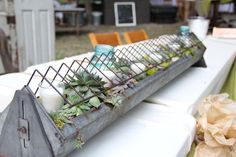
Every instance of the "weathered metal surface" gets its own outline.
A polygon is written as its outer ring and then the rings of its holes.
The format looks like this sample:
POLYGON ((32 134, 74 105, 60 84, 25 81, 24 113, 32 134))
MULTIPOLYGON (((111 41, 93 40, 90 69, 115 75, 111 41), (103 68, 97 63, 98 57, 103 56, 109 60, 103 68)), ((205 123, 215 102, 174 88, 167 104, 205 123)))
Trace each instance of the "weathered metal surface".
POLYGON ((42 156, 53 157, 53 152, 51 148, 51 143, 48 142, 47 136, 43 127, 41 119, 39 117, 39 113, 36 108, 36 104, 34 98, 30 93, 24 90, 22 91, 16 91, 15 95, 12 102, 9 106, 9 110, 4 122, 2 127, 1 131, 0 140, 0 156, 9 157, 38 157, 42 156))
POLYGON ((9 108, 8 106, 4 111, 5 112, 0 113, 0 137, 1 135, 2 129, 6 118, 8 114, 9 108))
MULTIPOLYGON (((197 50, 194 57, 189 56, 185 58, 182 58, 178 61, 165 70, 160 71, 150 77, 147 78, 138 83, 133 89, 129 89, 126 93, 126 97, 119 107, 112 109, 105 105, 102 106, 98 111, 94 112, 78 117, 75 121, 75 127, 71 126, 72 125, 67 125, 63 131, 64 136, 67 138, 66 141, 70 141, 71 139, 75 139, 79 131, 80 138, 85 142, 102 130, 120 116, 124 114, 134 107, 146 98, 153 94, 155 92, 183 72, 188 69, 192 65, 197 62, 202 58, 205 48, 197 50)), ((63 146, 67 152, 65 152, 60 156, 64 156, 75 149, 71 142, 67 143, 63 146)))

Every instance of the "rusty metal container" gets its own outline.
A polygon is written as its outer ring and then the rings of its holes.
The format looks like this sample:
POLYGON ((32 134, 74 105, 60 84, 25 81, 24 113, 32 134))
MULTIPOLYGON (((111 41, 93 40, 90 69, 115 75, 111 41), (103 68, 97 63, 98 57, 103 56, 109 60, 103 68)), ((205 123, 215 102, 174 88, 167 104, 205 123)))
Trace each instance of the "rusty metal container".
MULTIPOLYGON (((60 68, 56 69, 50 66, 45 74, 41 74, 39 71, 35 70, 28 84, 23 87, 22 90, 16 91, 15 95, 12 101, 6 109, 0 116, 0 156, 9 157, 40 157, 44 156, 51 157, 61 157, 66 156, 71 152, 76 149, 74 143, 76 139, 85 142, 91 138, 122 115, 130 110, 146 98, 165 85, 194 64, 202 60, 205 47, 196 37, 194 34, 190 34, 187 41, 179 36, 175 35, 165 35, 156 39, 152 39, 116 48, 113 60, 126 60, 127 64, 134 64, 138 62, 149 66, 145 69, 140 69, 140 72, 130 76, 126 79, 122 80, 120 84, 112 86, 110 89, 120 86, 130 80, 135 79, 139 76, 143 75, 154 68, 159 69, 155 73, 140 80, 132 87, 128 88, 121 94, 122 98, 118 103, 118 107, 112 107, 103 102, 98 109, 89 111, 83 114, 73 118, 73 125, 67 124, 61 129, 58 128, 39 100, 38 93, 38 88, 30 88, 35 84, 33 80, 35 77, 40 78, 39 82, 45 81, 51 85, 66 102, 70 103, 66 97, 58 91, 53 85, 53 81, 57 79, 66 83, 66 77, 76 71, 83 71, 89 74, 93 73, 94 69, 98 72, 103 73, 103 71, 95 66, 94 62, 85 58, 82 62, 75 61, 70 65, 62 64, 60 68), (47 76, 51 71, 55 72, 55 76, 50 79, 47 76), (163 63, 170 63, 167 67, 163 63), (77 67, 75 71, 73 67, 77 67)), ((113 70, 101 59, 104 55, 100 58, 96 58, 96 61, 101 61, 107 69, 113 70)), ((69 105, 72 107, 78 105, 79 103, 69 105)), ((84 101, 90 98, 85 98, 80 102, 84 101)), ((124 71, 120 69, 122 73, 124 71)), ((129 70, 132 71, 131 67, 129 70)))

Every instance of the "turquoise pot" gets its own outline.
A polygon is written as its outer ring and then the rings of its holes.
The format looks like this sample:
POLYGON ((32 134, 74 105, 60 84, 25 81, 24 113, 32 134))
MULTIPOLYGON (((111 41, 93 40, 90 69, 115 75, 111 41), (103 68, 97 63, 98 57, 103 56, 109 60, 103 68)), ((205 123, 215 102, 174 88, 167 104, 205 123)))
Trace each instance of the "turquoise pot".
POLYGON ((107 56, 112 57, 114 53, 114 47, 110 45, 101 44, 97 44, 99 45, 96 45, 95 50, 95 55, 98 56, 104 55, 107 56))
POLYGON ((189 26, 183 25, 181 26, 180 27, 180 31, 182 35, 188 35, 190 30, 189 26))
POLYGON ((101 70, 106 70, 107 68, 112 66, 112 60, 114 53, 114 47, 110 45, 100 44, 98 44, 97 46, 96 44, 95 51, 94 55, 92 59, 92 63, 96 65, 95 66, 101 70))

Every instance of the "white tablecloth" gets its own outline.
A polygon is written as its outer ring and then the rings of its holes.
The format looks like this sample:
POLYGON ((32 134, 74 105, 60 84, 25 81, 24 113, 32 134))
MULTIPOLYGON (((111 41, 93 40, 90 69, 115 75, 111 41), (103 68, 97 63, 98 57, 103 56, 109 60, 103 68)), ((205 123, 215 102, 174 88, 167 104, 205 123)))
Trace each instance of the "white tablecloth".
POLYGON ((154 104, 146 103, 142 103, 127 114, 119 119, 110 126, 100 133, 98 134, 84 145, 81 150, 73 152, 72 154, 68 155, 68 157, 103 157, 101 156, 108 157, 155 157, 159 156, 164 157, 185 157, 190 148, 195 130, 195 119, 191 116, 187 114, 183 114, 167 111, 154 104))
POLYGON ((227 44, 234 45, 236 44, 236 38, 216 38, 211 36, 213 35, 208 35, 207 37, 207 41, 214 41, 214 42, 222 44, 223 43, 227 44))
MULTIPOLYGON (((93 54, 94 53, 90 52, 88 53, 79 55, 70 57, 67 57, 63 59, 55 61, 53 61, 46 63, 41 64, 29 67, 24 71, 24 73, 31 74, 33 73, 35 69, 39 70, 42 74, 44 74, 48 68, 50 66, 51 66, 57 70, 59 69, 62 63, 66 63, 69 67, 75 59, 76 60, 79 62, 83 61, 85 58, 85 61, 83 62, 85 62, 91 59, 91 58, 93 54)), ((75 63, 74 65, 76 65, 75 63)))
POLYGON ((0 113, 9 105, 12 100, 15 93, 15 89, 9 88, 10 87, 0 86, 0 103, 1 101, 0 106, 0 113))
POLYGON ((236 41, 230 40, 225 40, 224 42, 220 42, 224 39, 219 39, 219 40, 209 37, 204 41, 207 49, 204 55, 205 60, 208 68, 197 68, 193 67, 189 69, 174 80, 163 88, 145 100, 148 102, 156 103, 158 105, 163 105, 171 107, 176 109, 176 111, 193 114, 194 115, 197 111, 198 105, 200 100, 207 95, 215 93, 219 93, 220 90, 228 74, 233 62, 236 55, 236 44, 231 44, 236 41))
MULTIPOLYGON (((82 61, 85 57, 89 59, 92 57, 93 53, 89 52, 91 53, 88 53, 59 60, 41 64, 29 67, 24 72, 20 73, 12 73, 0 76, 0 102, 1 100, 0 108, 0 112, 2 112, 11 101, 13 98, 15 91, 23 88, 23 86, 27 84, 32 74, 34 73, 35 69, 36 69, 42 73, 42 75, 44 75, 50 65, 51 66, 58 70, 62 63, 66 63, 69 67, 71 65, 74 60, 82 61)), ((38 86, 42 78, 37 72, 36 75, 33 79, 29 86, 32 90, 34 92, 38 86)), ((55 72, 51 69, 47 78, 51 79, 55 76, 55 72)), ((61 72, 59 73, 63 75, 69 69, 62 68, 61 72)))

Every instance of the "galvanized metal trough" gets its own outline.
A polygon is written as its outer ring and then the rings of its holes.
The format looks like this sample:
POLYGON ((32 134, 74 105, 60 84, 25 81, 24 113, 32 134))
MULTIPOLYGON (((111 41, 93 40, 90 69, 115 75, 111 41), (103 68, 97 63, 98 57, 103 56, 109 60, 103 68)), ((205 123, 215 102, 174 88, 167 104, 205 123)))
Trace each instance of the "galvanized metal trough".
MULTIPOLYGON (((126 113, 146 98, 155 92, 190 67, 202 59, 205 47, 192 33, 187 43, 177 35, 167 36, 163 36, 157 39, 153 39, 138 43, 129 45, 124 48, 116 50, 116 58, 125 58, 131 62, 136 62, 141 56, 153 53, 161 54, 162 58, 161 62, 157 62, 143 73, 153 68, 153 66, 159 66, 163 60, 164 61, 174 59, 166 55, 161 46, 165 41, 165 45, 174 45, 168 47, 179 57, 178 60, 173 61, 168 68, 161 68, 154 74, 140 81, 132 88, 128 88, 123 94, 123 98, 118 107, 114 108, 106 104, 102 104, 99 109, 88 112, 74 118, 74 124, 72 125, 67 124, 62 130, 58 129, 53 121, 45 109, 38 100, 37 95, 38 88, 34 93, 30 86, 30 82, 20 90, 16 91, 13 100, 0 116, 0 157, 64 157, 76 149, 74 143, 75 139, 79 139, 84 142, 88 141, 91 138, 122 115, 126 113), (179 45, 185 45, 181 52, 176 50, 175 47, 174 42, 179 43, 179 45), (191 54, 184 54, 190 49, 191 49, 191 54), (134 54, 138 52, 138 56, 134 54)), ((63 64, 60 69, 56 70, 56 77, 60 76, 64 80, 72 66, 70 66, 63 64), (68 67, 68 71, 62 77, 60 71, 63 66, 68 67)), ((36 70, 32 77, 37 76, 42 77, 41 81, 51 81, 46 78, 47 72, 43 75, 38 71, 36 70)), ((84 69, 82 65, 84 63, 79 64, 79 68, 83 68, 83 70, 88 71, 88 65, 84 69)), ((50 66, 49 69, 54 69, 50 66)))

